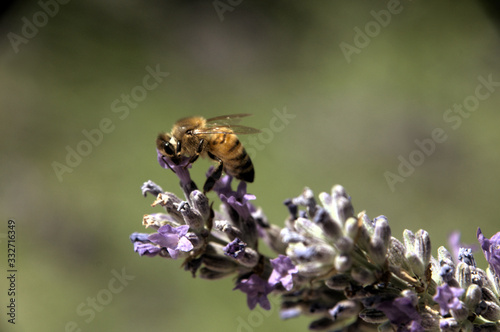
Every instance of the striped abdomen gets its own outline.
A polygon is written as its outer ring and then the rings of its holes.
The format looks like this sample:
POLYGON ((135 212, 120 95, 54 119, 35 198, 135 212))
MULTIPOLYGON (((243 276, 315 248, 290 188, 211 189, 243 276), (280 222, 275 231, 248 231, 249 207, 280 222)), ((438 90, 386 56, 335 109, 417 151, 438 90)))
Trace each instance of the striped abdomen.
POLYGON ((214 134, 209 144, 209 151, 217 157, 221 159, 225 173, 243 181, 250 182, 254 182, 254 168, 251 160, 237 136, 233 134, 214 134))

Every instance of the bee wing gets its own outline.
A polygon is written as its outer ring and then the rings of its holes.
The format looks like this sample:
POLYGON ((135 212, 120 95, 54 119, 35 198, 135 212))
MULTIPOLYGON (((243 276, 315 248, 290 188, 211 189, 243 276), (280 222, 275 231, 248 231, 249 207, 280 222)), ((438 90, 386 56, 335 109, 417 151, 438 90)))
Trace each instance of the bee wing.
POLYGON ((195 129, 193 132, 194 135, 201 134, 251 134, 260 133, 261 131, 257 129, 249 127, 239 125, 223 126, 217 125, 219 126, 208 127, 200 129, 195 129))
POLYGON ((226 115, 214 117, 206 120, 207 125, 212 126, 224 126, 231 127, 236 124, 240 122, 243 117, 246 117, 252 115, 250 114, 234 114, 230 115, 226 115))
POLYGON ((231 125, 230 127, 231 131, 235 134, 254 134, 262 132, 258 129, 250 127, 238 125, 231 125))
POLYGON ((252 114, 235 114, 231 115, 225 115, 211 118, 206 120, 206 127, 204 128, 195 130, 193 134, 251 134, 260 133, 260 130, 254 128, 238 125, 237 125, 241 120, 244 117, 250 116, 252 114))

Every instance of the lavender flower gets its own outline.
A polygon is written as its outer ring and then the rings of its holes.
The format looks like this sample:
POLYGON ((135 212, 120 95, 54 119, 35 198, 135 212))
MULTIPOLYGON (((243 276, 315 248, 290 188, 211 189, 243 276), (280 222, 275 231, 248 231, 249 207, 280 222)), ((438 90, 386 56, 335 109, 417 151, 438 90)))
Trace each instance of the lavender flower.
POLYGON ((420 324, 422 319, 413 302, 411 298, 405 297, 399 297, 391 301, 387 301, 380 303, 376 308, 380 310, 389 318, 390 322, 398 327, 398 330, 415 332, 420 331, 424 331, 423 327, 420 324))
POLYGON ((142 243, 138 241, 134 243, 134 251, 139 253, 140 256, 147 255, 145 256, 153 257, 157 255, 160 252, 161 248, 150 243, 142 243))
POLYGON ((289 257, 283 255, 279 255, 279 257, 270 260, 273 270, 270 277, 268 281, 271 286, 275 286, 276 284, 281 283, 284 288, 289 292, 293 287, 293 275, 298 272, 298 268, 294 265, 289 257))
POLYGON ((247 219, 250 217, 250 213, 256 209, 252 205, 248 203, 251 200, 255 200, 255 195, 248 194, 246 191, 246 182, 241 181, 238 186, 237 191, 232 191, 231 186, 232 176, 225 176, 215 184, 214 189, 217 193, 222 202, 228 205, 234 209, 243 219, 247 219))
POLYGON ((247 245, 242 241, 238 238, 236 238, 226 246, 224 247, 224 251, 226 255, 230 256, 237 259, 243 255, 245 251, 245 249, 247 245))
POLYGON ((482 233, 480 228, 478 228, 477 233, 477 238, 480 244, 486 259, 493 270, 496 276, 500 278, 500 231, 494 235, 489 239, 484 237, 482 233))
POLYGON ((265 309, 270 309, 269 294, 281 296, 280 316, 284 319, 313 314, 315 318, 309 325, 310 330, 351 331, 462 331, 500 330, 500 232, 488 240, 478 228, 477 237, 490 267, 485 270, 477 267, 472 251, 460 244, 458 232, 450 238, 451 253, 443 246, 437 248, 437 257, 432 256, 431 236, 424 230, 413 231, 404 230, 402 242, 393 236, 388 218, 383 215, 372 219, 364 212, 356 214, 350 197, 342 186, 335 185, 329 193, 321 193, 317 199, 307 186, 299 196, 285 200, 288 216, 282 225, 270 224, 262 210, 251 203, 256 197, 247 192, 247 184, 241 181, 234 191, 232 187, 233 178, 227 175, 218 180, 213 188, 218 197, 214 202, 198 189, 189 174, 189 158, 185 157, 177 164, 159 154, 158 161, 162 167, 173 171, 179 178, 184 198, 180 198, 151 181, 145 182, 141 188, 144 196, 148 194, 155 196, 152 206, 163 206, 165 213, 153 213, 143 216, 142 224, 154 233, 133 233, 130 238, 135 251, 141 256, 184 259, 183 266, 193 276, 211 280, 232 277, 237 281, 234 290, 240 290, 246 294, 248 307, 253 310, 258 304, 265 309), (260 250, 259 239, 275 253, 275 258, 265 256, 260 250))
POLYGON ((271 306, 267 296, 271 291, 272 289, 267 282, 267 281, 261 278, 257 274, 253 274, 247 279, 240 280, 234 290, 238 289, 247 294, 247 304, 250 309, 254 309, 258 303, 263 309, 270 310, 271 306))
POLYGON ((440 312, 444 317, 448 313, 450 309, 462 309, 462 305, 459 298, 464 293, 463 289, 456 287, 451 287, 447 284, 437 287, 437 294, 432 299, 439 304, 440 308, 440 312))
POLYGON ((180 252, 188 252, 192 250, 194 246, 193 245, 186 236, 189 226, 185 225, 179 226, 175 228, 169 225, 164 225, 158 229, 158 232, 150 235, 148 238, 151 242, 160 246, 166 248, 172 258, 176 260, 180 252))

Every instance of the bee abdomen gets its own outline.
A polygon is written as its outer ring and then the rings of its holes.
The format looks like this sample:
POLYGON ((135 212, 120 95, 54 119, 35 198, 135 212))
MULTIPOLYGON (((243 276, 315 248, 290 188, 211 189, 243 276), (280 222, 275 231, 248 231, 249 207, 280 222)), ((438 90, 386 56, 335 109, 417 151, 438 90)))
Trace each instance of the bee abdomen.
POLYGON ((255 173, 253 165, 249 155, 246 152, 244 148, 241 148, 241 152, 236 156, 227 160, 226 165, 227 171, 238 179, 248 182, 253 182, 255 173))

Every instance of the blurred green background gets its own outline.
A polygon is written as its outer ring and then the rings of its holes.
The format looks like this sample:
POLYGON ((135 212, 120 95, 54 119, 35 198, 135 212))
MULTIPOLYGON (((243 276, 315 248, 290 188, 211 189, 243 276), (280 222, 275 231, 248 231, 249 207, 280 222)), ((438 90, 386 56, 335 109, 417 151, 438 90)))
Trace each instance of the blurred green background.
MULTIPOLYGON (((207 117, 235 113, 253 113, 243 124, 264 130, 261 136, 241 138, 252 155, 256 171, 256 181, 248 187, 273 224, 282 225, 287 213, 282 200, 299 195, 305 185, 317 194, 341 183, 352 197, 356 212, 366 210, 369 216, 387 215, 395 237, 400 238, 404 228, 428 230, 435 248, 447 244, 448 233, 460 229, 464 242, 474 243, 478 225, 489 238, 498 230, 499 196, 500 88, 496 82, 472 112, 450 113, 454 104, 473 103, 480 77, 500 83, 499 37, 494 8, 480 2, 365 1, 361 2, 291 1, 98 1, 42 2, 16 2, 1 16, 0 84, 1 174, 0 206, 1 216, 1 331, 65 331, 74 326, 84 331, 305 331, 311 318, 280 321, 276 303, 270 313, 248 310, 244 293, 232 291, 233 280, 209 281, 194 279, 180 268, 181 262, 137 256, 128 238, 130 233, 143 230, 142 215, 160 210, 149 207, 153 199, 141 197, 140 185, 151 178, 166 190, 180 194, 177 177, 157 165, 154 140, 159 131, 168 131, 178 118, 194 115, 207 117), (17 227, 17 325, 7 324, 6 241, 7 219, 15 219, 17 227), (411 173, 390 187, 384 174, 398 174, 399 158, 418 158, 416 140, 427 142, 436 128, 442 128, 447 137, 411 173), (65 164, 69 148, 86 153, 57 175, 53 163, 65 164), (83 132, 94 132, 102 124, 107 131, 91 145, 83 132), (147 78, 147 67, 170 73, 156 81, 147 78), (115 273, 130 276, 122 284, 116 281, 115 273), (276 114, 289 114, 285 122, 276 114), (97 297, 96 308, 88 303, 97 297)), ((193 166, 193 177, 201 184, 210 162, 204 159, 193 166)), ((475 257, 484 268, 484 260, 479 253, 475 257)))

